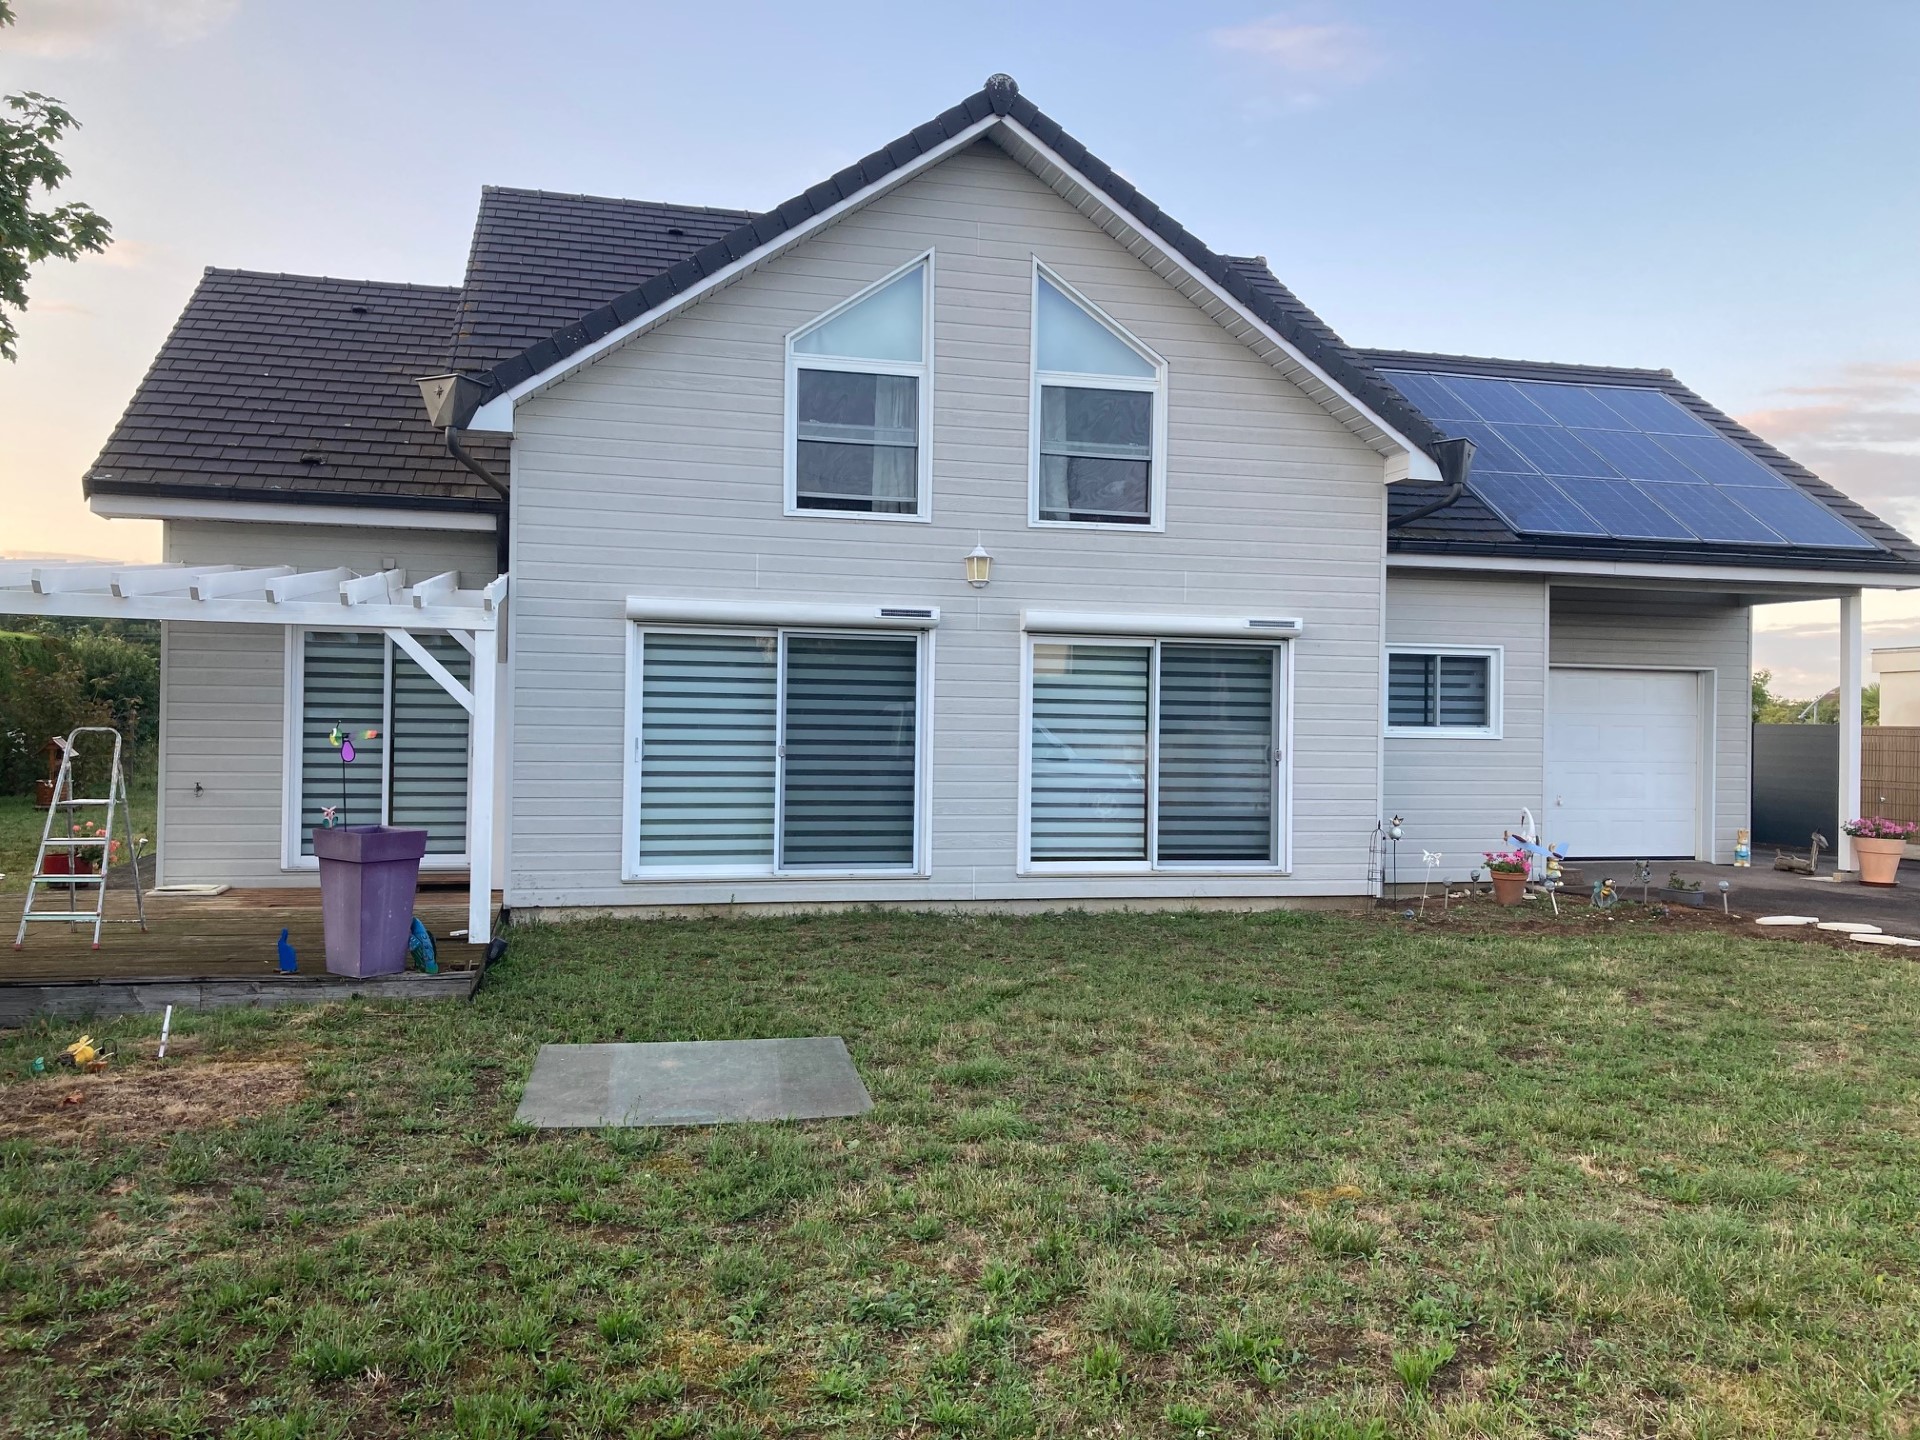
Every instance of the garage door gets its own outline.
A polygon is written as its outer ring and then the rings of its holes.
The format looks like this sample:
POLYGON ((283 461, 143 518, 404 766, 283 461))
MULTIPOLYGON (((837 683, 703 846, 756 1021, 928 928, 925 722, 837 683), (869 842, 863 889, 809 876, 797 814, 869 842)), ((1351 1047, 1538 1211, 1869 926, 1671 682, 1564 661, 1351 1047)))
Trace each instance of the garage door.
POLYGON ((1691 858, 1698 848, 1699 736, 1699 676, 1690 672, 1556 668, 1549 673, 1546 837, 1550 843, 1565 842, 1570 858, 1691 858))

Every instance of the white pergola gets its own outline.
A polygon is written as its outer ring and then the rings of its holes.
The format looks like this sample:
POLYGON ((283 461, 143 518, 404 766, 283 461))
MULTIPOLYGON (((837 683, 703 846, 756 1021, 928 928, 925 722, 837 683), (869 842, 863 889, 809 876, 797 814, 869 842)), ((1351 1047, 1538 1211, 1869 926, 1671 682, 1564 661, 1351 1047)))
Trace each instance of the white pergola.
POLYGON ((490 942, 495 794, 494 751, 500 614, 508 593, 509 577, 501 574, 480 590, 461 589, 454 571, 410 583, 405 570, 390 570, 362 575, 345 568, 303 572, 288 565, 257 567, 0 561, 0 614, 381 630, 468 713, 472 724, 467 807, 470 869, 469 943, 490 942), (449 635, 472 656, 471 689, 449 672, 415 637, 420 632, 449 635))

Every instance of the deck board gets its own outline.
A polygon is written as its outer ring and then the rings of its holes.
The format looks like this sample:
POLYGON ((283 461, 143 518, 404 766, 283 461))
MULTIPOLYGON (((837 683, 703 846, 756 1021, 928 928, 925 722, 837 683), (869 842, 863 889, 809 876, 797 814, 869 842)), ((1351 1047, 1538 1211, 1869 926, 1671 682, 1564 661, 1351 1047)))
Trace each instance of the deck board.
MULTIPOLYGON (((159 978, 279 979, 277 941, 284 927, 298 955, 299 977, 326 975, 318 888, 297 889, 238 889, 213 897, 147 896, 147 931, 129 922, 136 912, 131 890, 110 894, 99 950, 93 950, 91 924, 30 923, 22 950, 13 950, 11 942, 19 924, 24 896, 9 896, 0 912, 5 941, 0 944, 0 985, 159 978)), ((479 968, 482 950, 450 935, 468 925, 465 895, 455 889, 422 891, 415 911, 434 937, 441 969, 455 971, 479 968)))

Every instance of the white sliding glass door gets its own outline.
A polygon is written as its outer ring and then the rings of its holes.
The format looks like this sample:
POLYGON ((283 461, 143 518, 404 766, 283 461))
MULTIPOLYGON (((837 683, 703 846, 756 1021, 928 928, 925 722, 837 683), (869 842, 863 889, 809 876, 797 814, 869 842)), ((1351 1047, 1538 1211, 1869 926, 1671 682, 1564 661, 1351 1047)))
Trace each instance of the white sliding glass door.
MULTIPOLYGON (((289 857, 312 858, 312 833, 332 807, 338 823, 353 825, 389 824, 427 830, 427 863, 460 864, 466 861, 470 720, 464 708, 408 656, 379 632, 297 631, 292 711, 294 718, 293 835, 289 837, 289 857), (336 731, 352 740, 357 758, 347 766, 331 737, 336 731)), ((416 636, 432 657, 463 684, 471 684, 471 656, 449 635, 416 636)))
POLYGON ((1035 640, 1031 647, 1026 827, 1028 864, 1082 870, 1168 868, 1273 868, 1281 864, 1282 652, 1279 647, 1205 643, 1035 640))
POLYGON ((919 867, 923 743, 924 641, 919 634, 852 634, 794 631, 755 634, 648 631, 638 636, 638 711, 632 763, 638 766, 638 822, 630 870, 637 879, 769 874, 912 873, 919 867))

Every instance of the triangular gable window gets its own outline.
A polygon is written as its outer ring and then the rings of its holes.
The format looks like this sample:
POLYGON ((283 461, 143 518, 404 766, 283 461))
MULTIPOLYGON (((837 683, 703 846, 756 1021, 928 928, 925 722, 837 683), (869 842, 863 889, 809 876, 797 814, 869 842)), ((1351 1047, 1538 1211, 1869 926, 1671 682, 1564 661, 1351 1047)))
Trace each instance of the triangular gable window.
POLYGON ((1165 364, 1036 263, 1033 300, 1034 358, 1032 409, 1034 424, 1031 522, 1037 525, 1090 525, 1162 528, 1163 498, 1165 364))
POLYGON ((927 332, 932 260, 927 255, 794 334, 788 341, 788 513, 825 512, 887 518, 926 519, 927 332))

